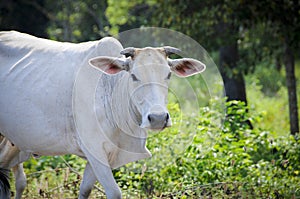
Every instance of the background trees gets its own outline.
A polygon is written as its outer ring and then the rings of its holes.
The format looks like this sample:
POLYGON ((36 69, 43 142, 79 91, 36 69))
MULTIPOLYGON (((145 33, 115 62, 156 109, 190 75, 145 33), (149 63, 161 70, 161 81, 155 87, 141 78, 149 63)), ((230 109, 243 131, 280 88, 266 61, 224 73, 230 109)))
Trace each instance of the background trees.
POLYGON ((218 52, 218 65, 224 81, 227 99, 247 102, 246 89, 244 75, 254 71, 257 64, 263 61, 277 61, 277 67, 284 63, 286 75, 286 85, 288 89, 290 128, 292 134, 299 132, 299 126, 295 69, 295 61, 298 57, 300 36, 300 3, 296 0, 281 0, 275 1, 269 0, 259 1, 237 0, 233 1, 221 0, 204 0, 200 1, 194 0, 170 0, 166 1, 160 0, 138 0, 129 2, 124 0, 109 0, 105 1, 89 0, 85 1, 77 0, 61 0, 57 1, 45 0, 26 1, 22 0, 8 0, 0 2, 0 26, 1 30, 13 29, 39 36, 46 37, 57 40, 74 42, 92 40, 133 28, 139 27, 144 25, 171 28, 189 35, 211 52, 218 52))
POLYGON ((46 29, 48 24, 49 20, 41 11, 36 9, 36 7, 41 7, 41 8, 45 6, 45 1, 33 1, 36 6, 34 6, 26 1, 19 0, 15 1, 12 0, 0 1, 0 30, 17 30, 38 36, 47 37, 46 29))
MULTIPOLYGON (((228 100, 239 100, 247 102, 244 75, 255 70, 255 65, 263 61, 277 60, 277 67, 282 59, 285 66, 286 78, 286 85, 288 89, 290 128, 291 134, 296 134, 299 130, 299 126, 296 83, 295 72, 295 53, 299 51, 300 31, 300 2, 295 0, 266 1, 249 1, 239 0, 231 1, 221 0, 203 1, 191 0, 187 1, 183 0, 171 0, 167 1, 157 0, 158 1, 147 9, 151 16, 151 20, 145 22, 146 24, 174 29, 184 33, 194 38, 206 48, 212 51, 219 51, 219 69, 222 75, 228 100)), ((137 2, 135 6, 126 7, 124 10, 128 13, 144 3, 137 2)), ((125 21, 135 21, 136 19, 125 15, 125 21)), ((113 21, 112 26, 119 26, 118 21, 113 21)), ((115 17, 112 13, 111 18, 115 17)))
POLYGON ((107 1, 87 0, 88 1, 75 0, 61 0, 57 1, 45 0, 35 0, 31 1, 21 0, 8 0, 0 2, 0 26, 1 30, 10 30, 12 29, 28 33, 34 35, 62 41, 70 41, 75 42, 91 40, 95 40, 108 35, 109 29, 109 23, 104 13, 107 7, 107 1))
POLYGON ((256 1, 250 1, 248 2, 251 12, 254 17, 253 23, 263 23, 266 27, 271 29, 273 38, 268 41, 267 46, 270 47, 275 44, 278 48, 277 51, 273 52, 273 56, 280 56, 283 60, 285 66, 286 76, 286 85, 288 89, 290 128, 291 133, 294 134, 299 133, 298 105, 297 104, 297 94, 295 72, 295 56, 297 51, 299 51, 300 41, 300 2, 291 0, 282 0, 280 1, 268 1, 262 2, 256 1))

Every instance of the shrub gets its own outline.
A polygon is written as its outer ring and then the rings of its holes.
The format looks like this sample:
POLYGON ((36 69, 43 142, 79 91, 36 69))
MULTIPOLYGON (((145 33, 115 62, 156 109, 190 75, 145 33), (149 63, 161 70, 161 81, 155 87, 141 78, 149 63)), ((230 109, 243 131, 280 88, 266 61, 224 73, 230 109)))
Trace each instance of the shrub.
MULTIPOLYGON (((222 127, 217 122, 222 114, 215 109, 220 105, 213 102, 207 107, 202 108, 198 117, 181 115, 179 104, 170 104, 168 109, 172 112, 174 126, 160 133, 150 133, 147 145, 153 154, 152 158, 128 164, 114 171, 114 175, 123 192, 124 198, 261 198, 295 198, 300 197, 300 143, 299 139, 293 136, 277 137, 272 137, 269 132, 256 127, 262 119, 262 115, 255 112, 241 102, 235 101, 226 103, 227 111, 222 127)), ((24 196, 28 198, 74 198, 78 193, 81 176, 77 171, 82 173, 85 161, 73 156, 65 156, 64 160, 58 157, 42 157, 38 159, 32 159, 24 165, 30 182, 24 196)), ((103 197, 103 191, 94 188, 91 198, 103 197)))
MULTIPOLYGON (((207 107, 201 110, 201 118, 198 118, 198 127, 191 143, 180 157, 172 156, 165 157, 166 153, 161 153, 162 151, 156 149, 163 143, 172 138, 173 134, 167 131, 161 134, 157 134, 154 139, 149 139, 148 144, 150 151, 158 151, 158 154, 154 153, 153 156, 163 155, 159 160, 150 163, 146 162, 135 163, 127 167, 142 168, 142 173, 132 172, 126 173, 125 169, 118 170, 115 174, 119 181, 120 185, 128 183, 132 183, 131 188, 136 188, 143 191, 138 193, 139 197, 176 198, 197 198, 202 197, 225 198, 285 198, 300 197, 299 187, 300 183, 300 168, 299 164, 300 156, 300 149, 299 140, 292 136, 274 138, 270 136, 269 132, 255 128, 255 124, 261 120, 261 115, 254 113, 246 107, 244 103, 236 101, 227 103, 227 116, 221 129, 209 121, 214 117, 215 113, 207 107), (208 133, 215 136, 209 136, 212 140, 208 146, 207 142, 208 136, 202 136, 208 133), (211 150, 202 151, 204 145, 211 150), (128 174, 133 182, 129 182, 128 174), (176 159, 173 162, 172 157, 176 159), (165 137, 169 135, 168 139, 165 137)), ((185 133, 191 135, 191 131, 185 133)))

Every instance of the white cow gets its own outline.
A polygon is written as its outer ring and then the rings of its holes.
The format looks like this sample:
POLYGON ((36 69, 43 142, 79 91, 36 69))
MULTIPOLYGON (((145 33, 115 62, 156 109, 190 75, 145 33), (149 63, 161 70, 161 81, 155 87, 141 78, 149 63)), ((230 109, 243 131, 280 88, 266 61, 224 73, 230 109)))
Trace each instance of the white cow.
POLYGON ((2 135, 0 141, 0 198, 9 198, 8 170, 13 169, 16 179, 16 198, 20 198, 26 184, 26 179, 22 165, 32 154, 41 155, 53 155, 74 154, 86 159, 87 163, 80 189, 79 198, 88 198, 96 179, 102 184, 109 199, 121 198, 121 192, 113 177, 111 169, 119 167, 127 163, 151 156, 145 145, 147 134, 146 129, 161 130, 171 125, 171 119, 166 108, 168 87, 171 71, 181 77, 193 75, 204 71, 205 65, 194 59, 187 58, 171 60, 167 57, 172 53, 178 53, 178 49, 170 47, 153 48, 149 47, 140 49, 132 48, 123 49, 122 45, 114 38, 106 38, 96 41, 76 44, 56 42, 12 31, 0 33, 0 131, 2 135), (94 108, 96 123, 84 113, 89 100, 85 94, 85 90, 89 90, 91 86, 90 80, 92 75, 87 75, 83 77, 85 83, 80 85, 82 94, 78 103, 73 101, 76 81, 82 69, 87 70, 87 74, 95 74, 98 78, 94 98, 95 103, 94 108), (79 125, 85 125, 89 127, 86 132, 80 132, 79 125), (84 108, 74 111, 74 106, 84 108))

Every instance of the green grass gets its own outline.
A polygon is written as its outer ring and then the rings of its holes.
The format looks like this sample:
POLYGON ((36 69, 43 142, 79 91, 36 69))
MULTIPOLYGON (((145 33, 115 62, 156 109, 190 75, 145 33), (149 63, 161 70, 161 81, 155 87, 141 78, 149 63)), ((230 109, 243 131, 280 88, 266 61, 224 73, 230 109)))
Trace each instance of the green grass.
POLYGON ((261 113, 263 116, 260 122, 256 124, 259 128, 268 130, 272 132, 274 136, 283 135, 287 135, 289 132, 288 108, 287 89, 282 87, 275 95, 271 97, 265 94, 261 91, 261 87, 258 81, 252 80, 247 86, 247 96, 250 107, 254 110, 261 113))
MULTIPOLYGON (((271 67, 267 67, 262 64, 261 66, 257 66, 256 73, 246 76, 246 81, 247 95, 249 106, 254 110, 263 114, 262 120, 256 125, 260 128, 271 131, 274 136, 289 135, 289 120, 288 97, 288 93, 285 82, 285 73, 283 67, 280 72, 271 67)), ((300 74, 300 64, 299 60, 296 64, 296 71, 295 69, 297 84, 298 106, 298 113, 300 117, 300 80, 299 82, 300 74)))

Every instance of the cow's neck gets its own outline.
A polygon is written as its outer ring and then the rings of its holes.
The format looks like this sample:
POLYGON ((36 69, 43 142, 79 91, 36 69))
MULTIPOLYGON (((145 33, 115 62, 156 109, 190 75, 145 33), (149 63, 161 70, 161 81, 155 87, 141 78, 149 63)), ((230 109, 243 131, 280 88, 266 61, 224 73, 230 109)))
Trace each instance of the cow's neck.
POLYGON ((114 138, 117 138, 117 141, 115 141, 114 145, 118 145, 118 150, 111 153, 111 157, 109 157, 111 166, 114 168, 140 159, 146 158, 151 156, 145 145, 146 143, 147 133, 144 129, 140 128, 138 121, 140 116, 137 112, 136 108, 130 103, 130 88, 128 85, 128 74, 124 74, 123 78, 120 78, 118 82, 115 86, 112 92, 112 99, 110 106, 111 106, 112 116, 111 124, 113 125, 115 129, 114 138))
MULTIPOLYGON (((117 85, 118 86, 120 86, 120 89, 117 88, 119 94, 117 98, 115 98, 118 102, 122 101, 117 107, 116 105, 117 110, 115 115, 114 116, 116 119, 116 125, 117 125, 121 124, 121 128, 129 135, 135 137, 141 137, 146 138, 147 134, 147 133, 144 129, 140 128, 141 118, 141 116, 137 110, 137 108, 135 107, 130 99, 132 92, 133 92, 129 84, 129 75, 125 73, 123 77, 117 85)), ((115 104, 114 102, 113 100, 113 104, 115 104)))

